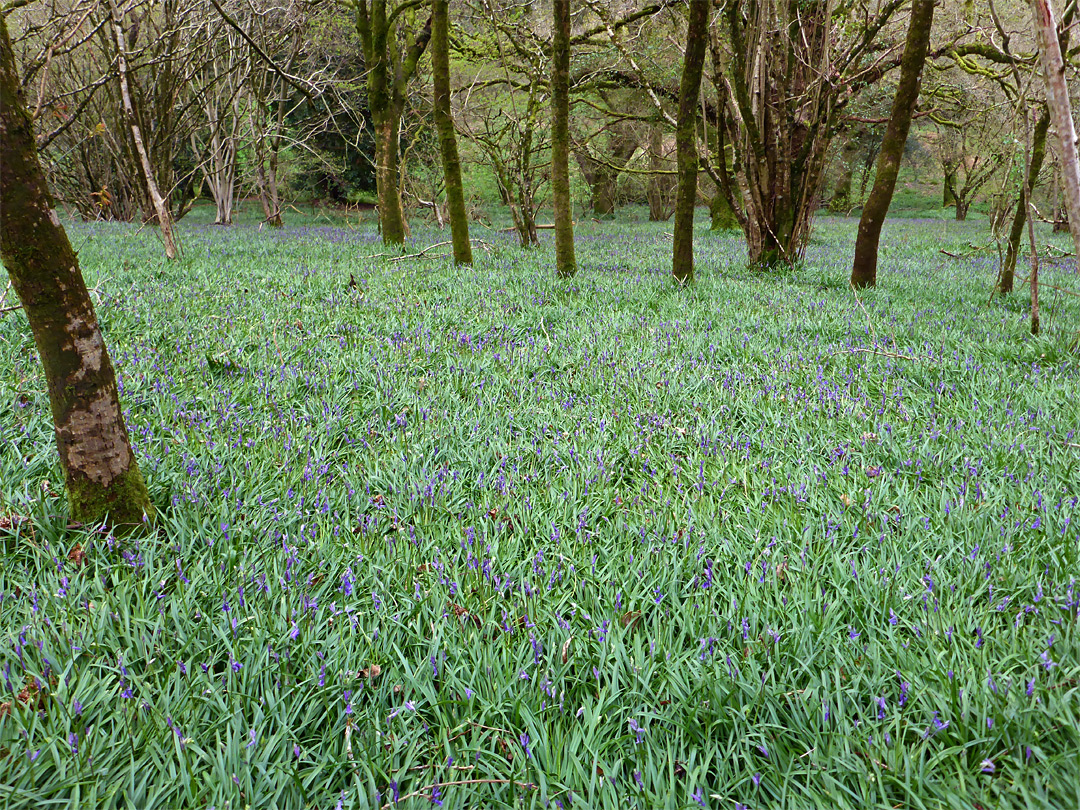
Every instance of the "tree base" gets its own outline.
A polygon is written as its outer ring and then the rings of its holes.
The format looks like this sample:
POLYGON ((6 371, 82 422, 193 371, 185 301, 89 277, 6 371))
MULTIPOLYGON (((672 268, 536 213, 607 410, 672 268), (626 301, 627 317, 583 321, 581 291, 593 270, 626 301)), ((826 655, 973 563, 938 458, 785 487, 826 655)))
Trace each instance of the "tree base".
POLYGON ((129 469, 118 476, 106 487, 82 477, 74 478, 67 482, 70 515, 74 521, 86 524, 106 523, 111 529, 126 532, 154 522, 155 510, 149 499, 144 479, 138 466, 133 463, 129 469))

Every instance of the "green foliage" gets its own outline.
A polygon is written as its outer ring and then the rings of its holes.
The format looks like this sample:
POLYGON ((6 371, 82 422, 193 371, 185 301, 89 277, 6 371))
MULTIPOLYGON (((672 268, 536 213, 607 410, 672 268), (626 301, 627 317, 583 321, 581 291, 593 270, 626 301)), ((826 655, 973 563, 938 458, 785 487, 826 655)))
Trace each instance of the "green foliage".
MULTIPOLYGON (((741 237, 713 235, 699 210, 695 286, 680 290, 671 282, 669 224, 579 224, 577 277, 557 281, 548 231, 537 251, 517 251, 509 234, 473 229, 495 249, 464 269, 441 257, 388 262, 373 230, 181 226, 185 258, 166 266, 151 232, 109 222, 70 227, 120 376, 129 429, 159 514, 155 536, 120 540, 66 527, 45 384, 20 313, 0 320, 0 701, 0 804, 6 807, 382 807, 400 793, 402 806, 599 807, 1054 807, 1077 806, 1080 652, 1076 622, 1078 368, 1062 330, 1076 328, 1080 306, 1060 300, 1049 337, 1031 338, 1016 297, 986 306, 997 268, 987 257, 955 262, 937 252, 986 242, 985 223, 892 221, 885 226, 879 287, 856 300, 847 286, 854 222, 821 220, 800 269, 776 279, 747 272, 741 237)), ((1067 287, 1072 269, 1044 265, 1043 279, 1067 287)), ((417 228, 411 251, 449 237, 417 228)))

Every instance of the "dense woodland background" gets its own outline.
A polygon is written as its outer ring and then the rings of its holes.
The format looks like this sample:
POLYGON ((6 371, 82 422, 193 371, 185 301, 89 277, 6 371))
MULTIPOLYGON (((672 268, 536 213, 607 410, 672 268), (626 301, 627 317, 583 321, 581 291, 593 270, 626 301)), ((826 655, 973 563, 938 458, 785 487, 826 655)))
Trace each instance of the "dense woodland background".
MULTIPOLYGON (((216 224, 229 225, 240 212, 256 210, 268 225, 279 225, 291 210, 334 209, 362 221, 377 201, 375 131, 365 58, 355 3, 181 0, 108 3, 36 2, 9 14, 8 20, 50 185, 58 200, 87 220, 150 221, 156 214, 122 105, 113 13, 122 32, 133 111, 145 139, 152 175, 175 221, 212 202, 216 224)), ((1029 7, 1024 2, 946 0, 937 8, 927 66, 892 212, 901 215, 981 215, 1003 224, 1017 205, 1042 95, 1029 7)), ((647 206, 650 220, 668 219, 674 207, 674 125, 685 36, 685 4, 588 0, 573 5, 570 79, 572 191, 575 217, 613 217, 625 206, 647 206)), ((450 3, 452 106, 459 137, 469 215, 479 221, 511 219, 527 246, 550 199, 550 2, 464 0, 450 3)), ((801 97, 787 113, 815 129, 822 156, 821 177, 808 180, 809 208, 857 215, 874 178, 876 155, 887 123, 909 10, 905 3, 834 0, 802 7, 799 31, 820 27, 828 8, 830 44, 808 43, 808 57, 831 60, 834 71, 828 108, 801 97)), ((397 188, 408 219, 447 220, 434 117, 430 51, 426 46, 412 69, 407 50, 429 35, 425 3, 392 3, 385 51, 400 84, 397 188)), ((723 137, 734 111, 722 75, 740 49, 774 59, 765 40, 736 44, 721 15, 713 27, 697 126, 701 153, 717 165, 717 135, 728 166, 745 159, 751 145, 723 137)), ((1054 146, 1036 182, 1036 204, 1042 218, 1064 222, 1054 146)), ((699 204, 711 206, 716 228, 739 227, 711 168, 700 173, 699 204)), ((744 2, 743 34, 753 27, 768 3, 744 2)), ((796 93, 807 91, 807 77, 784 76, 796 93)))

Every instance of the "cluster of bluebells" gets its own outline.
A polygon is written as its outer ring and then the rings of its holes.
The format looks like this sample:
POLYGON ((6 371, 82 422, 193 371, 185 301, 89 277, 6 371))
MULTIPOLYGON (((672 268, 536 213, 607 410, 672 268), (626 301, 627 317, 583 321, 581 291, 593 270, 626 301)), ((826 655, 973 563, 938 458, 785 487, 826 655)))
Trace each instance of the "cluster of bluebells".
MULTIPOLYGON (((494 779, 528 781, 552 756, 552 741, 592 728, 612 753, 599 788, 649 798, 663 789, 648 756, 667 742, 686 763, 685 716, 725 726, 763 706, 806 719, 787 731, 801 743, 852 744, 869 763, 899 745, 914 759, 970 744, 986 778, 1068 745, 1057 717, 1063 688, 1078 673, 1075 633, 1080 583, 1049 549, 1076 541, 1073 425, 1039 405, 1078 380, 1075 370, 1031 367, 997 383, 976 353, 937 337, 959 312, 941 303, 912 308, 897 327, 908 362, 889 362, 860 351, 880 348, 849 298, 795 284, 741 287, 751 319, 721 295, 701 309, 653 311, 642 296, 661 292, 662 274, 630 269, 649 245, 601 238, 581 254, 596 265, 573 283, 590 316, 573 319, 548 279, 525 266, 458 271, 450 281, 388 280, 367 266, 362 297, 300 251, 264 284, 250 277, 251 300, 224 292, 220 331, 196 329, 185 321, 213 292, 194 274, 186 294, 153 279, 105 309, 108 318, 146 323, 115 347, 132 435, 147 477, 168 492, 169 520, 156 540, 85 539, 86 567, 50 537, 1 577, 3 700, 16 709, 0 726, 0 744, 43 772, 57 741, 78 768, 101 738, 174 740, 182 754, 215 746, 219 728, 199 706, 234 707, 228 752, 236 789, 254 766, 284 752, 301 772, 332 756, 376 757, 385 802, 418 790, 434 804, 446 800, 456 771, 440 758, 420 775, 398 767, 450 737, 459 762, 494 779), (267 335, 262 310, 288 313, 287 331, 267 335), (463 733, 486 715, 507 717, 499 731, 463 733), (164 341, 149 327, 158 311, 172 313, 164 341), (294 720, 314 705, 319 722, 294 720)), ((718 758, 705 772, 726 775, 726 787, 686 777, 684 798, 706 807, 715 793, 756 807, 789 766, 784 749, 746 723, 724 740, 754 765, 743 773, 718 758)), ((26 459, 50 436, 41 402, 1 435, 26 459)), ((309 230, 290 235, 308 250, 363 250, 368 236, 309 230)), ((192 238, 225 273, 230 242, 219 228, 192 238)), ((977 313, 965 335, 984 342, 998 325, 977 313)), ((880 301, 869 301, 870 317, 896 318, 880 301)), ((350 797, 335 790, 323 804, 349 806, 350 797)))

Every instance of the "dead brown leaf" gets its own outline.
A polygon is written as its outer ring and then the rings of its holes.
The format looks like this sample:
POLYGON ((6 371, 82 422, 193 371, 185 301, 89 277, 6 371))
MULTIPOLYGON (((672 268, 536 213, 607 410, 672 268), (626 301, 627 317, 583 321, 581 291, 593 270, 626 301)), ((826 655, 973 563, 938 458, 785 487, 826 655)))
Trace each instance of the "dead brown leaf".
POLYGON ((361 669, 357 673, 358 678, 373 680, 381 674, 381 667, 377 664, 371 664, 369 667, 361 669))
POLYGON ((76 543, 69 552, 68 556, 68 560, 74 563, 76 567, 82 567, 86 565, 86 555, 81 544, 76 543))

